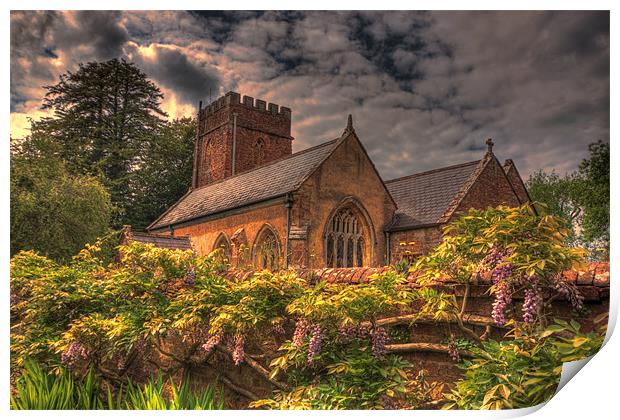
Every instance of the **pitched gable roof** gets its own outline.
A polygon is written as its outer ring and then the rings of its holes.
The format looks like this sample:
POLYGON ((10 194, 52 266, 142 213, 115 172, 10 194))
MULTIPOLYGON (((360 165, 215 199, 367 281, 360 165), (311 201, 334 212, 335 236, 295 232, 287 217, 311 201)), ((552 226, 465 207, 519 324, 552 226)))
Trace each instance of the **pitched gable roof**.
POLYGON ((507 159, 503 166, 504 171, 516 194, 521 203, 530 202, 532 201, 526 186, 523 180, 512 159, 507 159))
POLYGON ((148 229, 157 229, 187 221, 274 198, 296 190, 347 136, 342 137, 296 153, 251 170, 196 189, 191 190, 174 205, 150 225, 148 229))
POLYGON ((469 188, 486 163, 487 159, 436 169, 384 182, 398 207, 391 226, 389 230, 396 230, 419 227, 441 223, 453 210, 454 204, 461 201, 457 198, 463 196, 469 188))

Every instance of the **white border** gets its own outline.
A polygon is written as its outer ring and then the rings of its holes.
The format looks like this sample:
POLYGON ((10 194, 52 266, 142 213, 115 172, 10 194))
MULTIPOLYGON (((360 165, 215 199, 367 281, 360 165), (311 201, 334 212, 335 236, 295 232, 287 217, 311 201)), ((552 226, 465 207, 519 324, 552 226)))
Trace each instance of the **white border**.
MULTIPOLYGON (((264 411, 184 412, 169 413, 163 412, 69 412, 57 413, 37 412, 7 412, 10 417, 22 418, 35 418, 61 415, 68 418, 108 418, 111 414, 120 418, 145 418, 215 416, 219 418, 231 418, 241 416, 250 416, 254 419, 271 418, 285 418, 291 415, 306 417, 333 417, 352 416, 394 418, 404 416, 476 418, 503 418, 519 416, 534 411, 530 418, 610 418, 618 398, 618 382, 620 378, 620 368, 616 357, 620 352, 619 339, 611 335, 603 349, 545 406, 532 409, 497 412, 458 411, 392 412, 388 411, 376 412, 268 412, 264 411)), ((222 3, 178 0, 173 2, 155 1, 146 2, 109 0, 105 2, 92 3, 76 0, 56 1, 25 0, 5 5, 5 24, 2 31, 4 39, 2 46, 5 63, 3 70, 4 80, 4 117, 2 121, 3 132, 8 136, 10 123, 9 110, 9 77, 10 63, 9 38, 10 34, 9 9, 109 9, 132 10, 162 10, 171 9, 194 10, 234 6, 238 10, 283 10, 300 9, 304 10, 373 9, 464 10, 464 6, 478 10, 515 9, 538 10, 611 10, 611 28, 616 28, 618 23, 612 1, 591 0, 587 2, 527 0, 517 2, 477 1, 383 1, 379 2, 359 1, 330 1, 294 2, 279 0, 256 2, 242 0, 232 3, 222 3)), ((3 218, 1 237, 5 238, 1 246, 2 268, 1 294, 4 302, 2 314, 1 326, 4 339, 0 351, 2 355, 2 389, 0 393, 0 407, 8 411, 9 349, 8 345, 9 323, 9 158, 7 144, 1 157, 2 182, 0 190, 3 197, 1 209, 3 218)), ((619 208, 618 168, 617 161, 612 153, 611 212, 619 208)), ((611 293, 610 331, 617 320, 618 290, 612 286, 611 293)), ((618 68, 614 53, 617 37, 612 29, 611 38, 611 76, 618 68)), ((611 238, 617 238, 619 234, 617 224, 611 222, 611 238)), ((618 247, 611 246, 611 261, 618 261, 618 247)), ((618 271, 613 263, 610 277, 615 279, 618 271)), ((615 101, 616 95, 611 96, 611 111, 616 110, 615 101)), ((617 87, 612 77, 610 89, 617 94, 617 87)), ((615 133, 615 123, 612 111, 611 132, 615 133)))

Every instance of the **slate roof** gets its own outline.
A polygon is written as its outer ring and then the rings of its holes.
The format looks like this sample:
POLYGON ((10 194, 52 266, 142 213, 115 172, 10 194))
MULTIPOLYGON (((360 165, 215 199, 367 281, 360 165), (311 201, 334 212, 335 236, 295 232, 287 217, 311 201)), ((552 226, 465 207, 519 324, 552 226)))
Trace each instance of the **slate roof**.
POLYGON ((254 169, 196 189, 191 190, 173 206, 149 226, 149 229, 156 229, 235 208, 277 197, 296 190, 331 153, 345 136, 304 150, 254 169))
POLYGON ((153 244, 155 247, 171 249, 173 250, 178 249, 182 250, 193 249, 189 236, 178 236, 158 235, 142 232, 131 231, 131 233, 128 240, 142 243, 153 244))
POLYGON ((432 170, 384 182, 397 205, 397 210, 389 230, 397 230, 407 228, 412 228, 439 223, 443 215, 447 211, 459 192, 465 188, 468 181, 481 161, 471 162, 432 170))

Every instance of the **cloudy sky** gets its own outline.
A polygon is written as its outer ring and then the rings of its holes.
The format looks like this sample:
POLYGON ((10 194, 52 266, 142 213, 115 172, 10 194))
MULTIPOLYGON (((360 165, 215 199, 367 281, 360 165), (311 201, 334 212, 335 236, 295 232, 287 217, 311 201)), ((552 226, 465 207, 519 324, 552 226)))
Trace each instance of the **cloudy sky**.
POLYGON ((587 145, 599 139, 609 141, 609 14, 605 12, 266 12, 97 12, 11 12, 11 133, 14 138, 28 134, 28 117, 40 119, 43 85, 56 83, 60 74, 77 68, 78 63, 122 57, 134 62, 158 84, 166 97, 162 105, 171 118, 194 114, 199 100, 208 101, 210 90, 214 98, 230 90, 293 108, 294 152, 338 136, 345 126, 347 113, 353 113, 355 129, 385 179, 480 158, 484 151, 484 139, 493 137, 499 159, 513 158, 524 177, 540 168, 561 173, 574 170, 587 154, 587 145))

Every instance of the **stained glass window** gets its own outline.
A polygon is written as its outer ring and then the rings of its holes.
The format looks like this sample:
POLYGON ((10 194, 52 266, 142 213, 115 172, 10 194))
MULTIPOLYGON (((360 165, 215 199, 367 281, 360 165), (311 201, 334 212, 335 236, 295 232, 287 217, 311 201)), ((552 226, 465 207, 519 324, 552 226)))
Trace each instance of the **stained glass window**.
POLYGON ((348 267, 363 266, 364 262, 364 253, 365 245, 362 226, 358 217, 351 207, 345 207, 337 212, 328 223, 325 242, 325 253, 327 266, 336 268, 343 267, 348 267))

